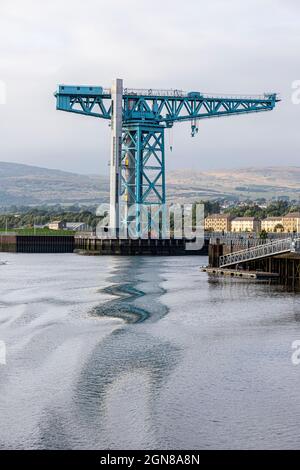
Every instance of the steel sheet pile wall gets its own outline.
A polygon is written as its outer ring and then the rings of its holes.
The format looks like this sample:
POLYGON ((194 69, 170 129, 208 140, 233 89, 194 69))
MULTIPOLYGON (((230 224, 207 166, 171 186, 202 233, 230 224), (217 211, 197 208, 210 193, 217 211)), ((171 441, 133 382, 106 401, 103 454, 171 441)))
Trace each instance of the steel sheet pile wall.
POLYGON ((74 236, 22 236, 16 235, 16 251, 22 253, 72 253, 74 250, 74 236))
POLYGON ((202 249, 193 251, 184 249, 186 248, 186 242, 182 239, 130 239, 99 239, 90 237, 84 238, 86 237, 75 237, 75 245, 76 251, 83 254, 106 255, 162 255, 168 256, 171 255, 188 255, 192 254, 199 255, 208 255, 208 240, 202 249))

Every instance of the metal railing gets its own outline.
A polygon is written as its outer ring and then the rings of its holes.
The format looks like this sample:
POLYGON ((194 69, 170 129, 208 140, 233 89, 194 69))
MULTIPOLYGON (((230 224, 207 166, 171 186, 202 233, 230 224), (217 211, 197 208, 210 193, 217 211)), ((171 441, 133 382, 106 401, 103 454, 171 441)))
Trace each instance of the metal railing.
POLYGON ((251 100, 252 99, 257 100, 257 99, 261 100, 265 100, 272 99, 275 95, 276 99, 280 99, 280 97, 278 93, 271 93, 251 94, 223 94, 223 95, 219 93, 208 93, 206 92, 201 94, 205 97, 219 98, 232 99, 247 99, 251 100))
POLYGON ((222 99, 234 99, 257 100, 267 100, 271 98, 275 95, 278 99, 278 95, 275 93, 268 93, 252 95, 234 94, 207 93, 202 93, 201 91, 191 92, 186 91, 178 89, 138 89, 124 88, 123 93, 125 95, 136 95, 153 96, 188 97, 190 93, 199 93, 199 95, 205 98, 222 99))
POLYGON ((173 97, 176 96, 180 97, 187 96, 187 92, 182 91, 184 90, 174 89, 136 89, 124 88, 123 93, 125 95, 135 95, 156 96, 169 96, 173 97))
POLYGON ((248 261, 271 256, 283 253, 294 251, 299 243, 299 239, 288 238, 274 241, 244 250, 239 251, 226 255, 220 256, 220 267, 230 266, 248 261))
POLYGON ((241 248, 238 251, 251 248, 257 246, 288 238, 290 235, 295 239, 300 239, 300 233, 295 233, 291 234, 285 233, 275 233, 269 232, 266 239, 262 239, 258 233, 240 232, 229 232, 225 233, 219 232, 205 232, 205 238, 209 239, 210 244, 214 244, 219 243, 223 245, 230 246, 237 246, 241 248))
MULTIPOLYGON (((190 92, 178 89, 143 89, 123 88, 123 95, 134 95, 166 97, 189 97, 190 92)), ((195 93, 199 93, 199 96, 205 98, 234 100, 238 99, 251 100, 261 100, 265 101, 272 98, 275 94, 276 99, 280 99, 278 94, 274 93, 268 93, 252 95, 244 94, 229 94, 211 93, 193 92, 195 93)), ((111 95, 111 88, 103 88, 102 95, 111 95)))

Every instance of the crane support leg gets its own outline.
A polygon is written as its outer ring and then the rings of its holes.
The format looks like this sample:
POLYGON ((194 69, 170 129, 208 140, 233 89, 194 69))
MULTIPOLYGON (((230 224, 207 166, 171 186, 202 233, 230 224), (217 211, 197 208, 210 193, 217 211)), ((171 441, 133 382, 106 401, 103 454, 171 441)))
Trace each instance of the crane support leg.
POLYGON ((118 236, 119 228, 119 200, 121 184, 120 171, 122 147, 122 111, 123 89, 123 80, 119 79, 113 81, 111 92, 112 106, 111 129, 111 149, 110 172, 110 229, 116 231, 116 236, 118 236))
POLYGON ((145 218, 142 222, 142 210, 149 209, 153 210, 158 209, 165 203, 165 183, 164 126, 152 125, 141 123, 123 125, 122 153, 121 174, 121 198, 126 204, 126 215, 125 219, 130 223, 134 220, 137 236, 142 236, 143 231, 149 231, 149 225, 145 226, 145 218))

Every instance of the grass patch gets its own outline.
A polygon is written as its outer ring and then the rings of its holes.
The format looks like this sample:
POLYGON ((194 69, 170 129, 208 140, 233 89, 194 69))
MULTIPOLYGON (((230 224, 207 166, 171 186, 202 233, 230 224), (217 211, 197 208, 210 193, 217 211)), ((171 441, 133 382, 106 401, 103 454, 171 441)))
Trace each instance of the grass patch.
MULTIPOLYGON (((26 235, 30 236, 34 235, 45 236, 72 236, 76 233, 74 231, 66 230, 51 230, 47 228, 41 229, 43 228, 24 228, 20 229, 16 228, 17 229, 9 228, 11 229, 7 229, 7 233, 9 234, 11 233, 15 233, 19 235, 26 235)), ((0 228, 0 233, 5 234, 6 232, 6 228, 0 228)))

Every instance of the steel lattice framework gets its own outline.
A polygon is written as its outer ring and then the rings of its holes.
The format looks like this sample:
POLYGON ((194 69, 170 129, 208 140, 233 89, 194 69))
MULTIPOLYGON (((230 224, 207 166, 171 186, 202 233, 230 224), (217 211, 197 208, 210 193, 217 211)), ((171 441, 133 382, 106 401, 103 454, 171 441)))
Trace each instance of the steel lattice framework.
MULTIPOLYGON (((273 109, 277 100, 277 94, 268 94, 249 96, 210 96, 196 92, 187 93, 175 90, 166 91, 156 90, 130 90, 124 89, 123 100, 123 123, 134 121, 150 121, 164 124, 171 127, 175 122, 196 120, 227 115, 242 114, 252 112, 269 111, 273 109)), ((68 86, 61 85, 55 95, 57 99, 57 108, 56 109, 111 120, 111 91, 100 87, 68 86)))
MULTIPOLYGON (((273 109, 278 99, 276 93, 251 96, 228 96, 208 95, 197 92, 184 92, 180 90, 153 90, 123 89, 122 80, 117 79, 111 89, 90 86, 72 86, 60 85, 56 93, 57 109, 64 111, 110 120, 112 124, 111 185, 111 204, 116 206, 123 201, 129 207, 134 204, 138 205, 159 205, 164 204, 166 199, 165 180, 165 155, 164 130, 173 126, 175 122, 190 121, 192 129, 192 137, 198 130, 198 120, 210 118, 269 111, 273 109)), ((111 225, 116 225, 116 214, 111 220, 111 225)), ((137 226, 139 224, 137 212, 137 226)))
POLYGON ((164 157, 164 127, 153 127, 141 124, 131 125, 124 127, 122 143, 122 148, 121 169, 122 167, 121 186, 122 190, 121 195, 125 195, 131 203, 142 204, 150 204, 156 201, 160 204, 165 203, 164 157))

